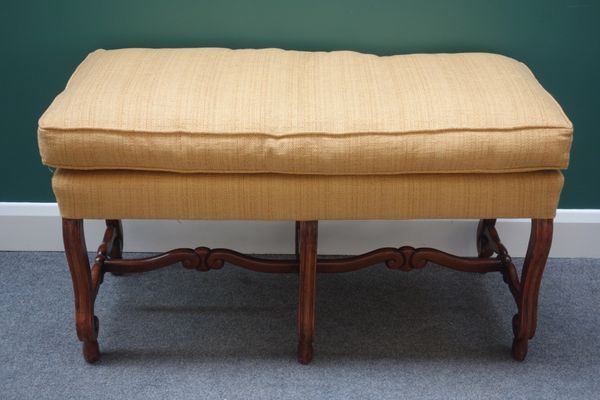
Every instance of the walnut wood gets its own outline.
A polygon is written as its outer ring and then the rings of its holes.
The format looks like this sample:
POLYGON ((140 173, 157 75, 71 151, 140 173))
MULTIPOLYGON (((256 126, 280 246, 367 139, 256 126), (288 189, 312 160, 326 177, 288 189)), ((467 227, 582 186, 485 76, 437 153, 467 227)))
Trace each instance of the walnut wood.
POLYGON ((316 221, 303 221, 299 223, 299 281, 297 322, 298 344, 297 355, 299 363, 307 364, 312 360, 313 354, 313 344, 315 312, 316 273, 317 263, 317 246, 318 224, 316 221))
MULTIPOLYGON (((107 255, 112 259, 118 259, 122 258, 123 245, 124 240, 122 224, 121 220, 110 220, 105 220, 107 228, 112 228, 116 231, 116 235, 112 246, 107 255)), ((112 275, 119 276, 124 274, 117 272, 112 272, 112 275)))
POLYGON ((477 229, 477 236, 476 234, 477 242, 477 249, 478 257, 482 258, 486 258, 491 257, 494 253, 493 249, 490 248, 488 239, 485 233, 489 228, 495 227, 496 219, 483 219, 479 221, 477 229))
POLYGON ((97 361, 100 356, 99 348, 97 340, 98 329, 99 325, 98 320, 94 315, 94 297, 92 283, 92 275, 90 269, 83 228, 83 221, 80 219, 63 219, 63 236, 66 256, 68 263, 72 279, 75 301, 75 313, 76 329, 79 340, 83 342, 83 354, 86 361, 91 363, 97 361))
POLYGON ((413 249, 411 255, 410 248, 405 248, 405 254, 410 254, 409 264, 413 265, 417 268, 422 268, 426 262, 432 262, 438 265, 465 272, 470 272, 483 273, 501 271, 501 264, 496 260, 481 259, 476 257, 460 257, 431 248, 425 248, 413 249))
POLYGON ((528 340, 534 337, 537 319, 537 302, 542 275, 552 239, 552 219, 534 219, 526 258, 520 280, 515 266, 505 247, 501 242, 493 218, 479 221, 477 232, 478 257, 460 257, 430 248, 415 248, 408 246, 397 248, 382 248, 354 257, 318 259, 316 254, 318 225, 316 221, 296 222, 296 259, 275 260, 253 257, 227 249, 210 249, 203 247, 192 249, 176 249, 156 256, 140 259, 122 259, 123 233, 120 220, 107 220, 105 233, 91 269, 87 256, 83 230, 83 221, 76 219, 63 219, 63 231, 65 250, 71 273, 75 295, 76 325, 78 337, 83 343, 84 358, 90 363, 100 359, 97 338, 99 323, 94 314, 94 302, 105 272, 116 274, 146 272, 181 262, 185 268, 206 271, 222 268, 226 262, 249 270, 273 273, 299 272, 298 339, 298 358, 301 363, 311 362, 313 352, 315 288, 316 272, 331 273, 348 272, 383 263, 390 269, 406 271, 423 268, 429 262, 461 271, 482 273, 500 271, 517 304, 518 312, 513 318, 514 340, 512 350, 514 358, 523 361, 527 352, 528 340))
POLYGON ((435 249, 427 248, 420 248, 416 249, 409 246, 405 246, 398 249, 389 247, 375 250, 365 254, 347 258, 327 259, 318 259, 317 271, 320 273, 335 273, 356 271, 357 270, 381 263, 385 263, 388 268, 406 271, 423 268, 427 262, 433 262, 439 265, 458 270, 468 272, 477 272, 481 273, 488 272, 500 271, 502 266, 499 261, 492 259, 481 259, 474 257, 459 257, 435 249))
POLYGON ((234 251, 226 249, 219 249, 209 250, 205 248, 208 252, 207 259, 207 263, 210 265, 216 263, 223 265, 224 262, 228 262, 234 265, 250 270, 258 272, 273 273, 289 273, 298 271, 298 262, 295 260, 287 260, 265 259, 250 256, 234 251))
POLYGON ((299 241, 300 235, 300 221, 296 221, 295 224, 295 260, 297 260, 299 259, 300 245, 299 241))
POLYGON ((115 260, 109 259, 104 262, 104 267, 106 272, 129 273, 134 273, 145 272, 169 266, 181 261, 185 268, 203 271, 222 268, 225 262, 247 269, 259 272, 272 273, 290 273, 298 271, 298 262, 295 260, 288 260, 264 259, 250 256, 228 249, 209 249, 205 247, 199 247, 195 249, 177 249, 159 255, 141 259, 119 259, 115 260))
POLYGON ((478 243, 483 243, 484 248, 483 252, 479 251, 480 257, 483 253, 484 256, 489 257, 494 254, 496 254, 503 267, 500 271, 502 273, 504 282, 508 285, 512 295, 517 303, 520 296, 520 284, 517 270, 506 248, 502 243, 495 227, 495 220, 481 220, 478 229, 478 243))
POLYGON ((103 281, 103 278, 104 272, 101 265, 95 264, 94 264, 91 269, 92 291, 92 301, 96 302, 95 301, 95 300, 99 291, 100 286, 103 281))
MULTIPOLYGON (((131 273, 145 272, 169 266, 181 261, 186 268, 204 271, 221 268, 225 262, 250 270, 267 273, 290 273, 298 271, 298 261, 293 259, 283 259, 279 260, 254 257, 227 249, 209 249, 205 247, 199 247, 195 249, 176 249, 159 255, 141 259, 104 259, 104 272, 131 273)), ((502 270, 502 264, 497 259, 481 259, 474 257, 458 257, 432 248, 421 248, 417 249, 407 246, 400 248, 381 248, 358 256, 330 259, 317 258, 317 273, 333 273, 350 272, 369 267, 377 264, 384 263, 391 269, 396 269, 406 271, 424 267, 426 263, 430 261, 439 265, 462 271, 484 273, 502 270)))
POLYGON ((478 229, 478 251, 480 256, 489 257, 495 253, 503 266, 501 270, 504 280, 508 285, 517 305, 518 311, 512 321, 514 336, 512 352, 514 358, 521 361, 525 359, 528 349, 528 340, 534 337, 537 321, 537 304, 542 275, 549 252, 552 239, 553 223, 552 219, 533 219, 528 248, 520 280, 516 268, 506 248, 501 242, 495 226, 495 220, 481 220, 478 229))
POLYGON ((104 271, 118 274, 129 273, 139 273, 146 272, 162 268, 181 262, 187 268, 192 268, 199 269, 201 255, 192 249, 182 248, 173 250, 158 255, 139 259, 109 259, 104 262, 104 271))
POLYGON ((103 239, 97 250, 93 265, 91 269, 92 289, 92 299, 95 301, 100 285, 103 281, 105 270, 103 267, 106 260, 110 257, 109 254, 114 254, 121 258, 121 250, 119 240, 119 231, 120 225, 118 222, 109 224, 107 220, 107 228, 104 234, 103 239))
POLYGON ((112 259, 118 259, 122 258, 122 253, 123 249, 124 241, 123 229, 121 220, 106 220, 107 232, 109 229, 113 230, 113 235, 112 239, 111 244, 108 251, 108 256, 112 259))
POLYGON ((390 269, 397 265, 402 265, 404 261, 402 253, 396 248, 389 247, 387 248, 380 248, 364 254, 351 257, 338 258, 332 259, 318 259, 317 264, 317 271, 320 273, 336 273, 356 271, 377 264, 386 263, 390 269))
POLYGON ((551 246, 553 229, 553 219, 532 219, 531 230, 528 248, 524 262, 521 278, 521 288, 519 297, 517 301, 518 312, 513 318, 513 324, 514 338, 512 348, 512 353, 514 358, 521 361, 525 359, 528 349, 528 340, 534 338, 537 322, 537 305, 542 276, 551 246))

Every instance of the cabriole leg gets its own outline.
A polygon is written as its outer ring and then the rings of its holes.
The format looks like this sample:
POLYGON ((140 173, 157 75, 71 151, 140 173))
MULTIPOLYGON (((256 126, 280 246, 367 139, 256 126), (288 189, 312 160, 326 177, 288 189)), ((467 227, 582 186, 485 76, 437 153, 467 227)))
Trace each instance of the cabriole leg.
POLYGON ((63 237, 66 256, 72 279, 75 301, 75 313, 76 329, 79 340, 83 342, 83 355, 86 361, 92 363, 98 360, 100 355, 97 337, 99 325, 98 320, 94 315, 94 294, 93 294, 91 273, 85 241, 83 226, 83 220, 79 219, 63 219, 63 237))
POLYGON ((299 291, 297 323, 298 345, 297 355, 299 363, 307 364, 312 360, 313 354, 313 346, 315 311, 316 269, 317 263, 317 241, 318 221, 303 221, 298 223, 299 253, 299 291))
POLYGON ((528 340, 534 337, 537 321, 537 315, 538 297, 542 276, 551 246, 553 229, 553 219, 532 219, 531 232, 526 256, 521 276, 520 293, 517 303, 518 308, 518 312, 513 318, 513 324, 514 338, 512 348, 513 357, 517 360, 521 361, 525 359, 528 348, 528 340))

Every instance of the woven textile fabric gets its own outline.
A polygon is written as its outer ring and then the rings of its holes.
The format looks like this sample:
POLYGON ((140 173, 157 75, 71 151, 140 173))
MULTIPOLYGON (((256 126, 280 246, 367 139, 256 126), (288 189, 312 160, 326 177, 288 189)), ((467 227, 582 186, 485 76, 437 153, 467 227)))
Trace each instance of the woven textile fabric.
POLYGON ((382 57, 351 52, 304 52, 273 49, 239 50, 205 48, 201 49, 141 49, 99 50, 89 55, 72 76, 64 92, 59 95, 39 121, 39 143, 43 161, 47 165, 68 169, 116 169, 165 171, 191 173, 272 173, 330 175, 368 175, 414 173, 499 173, 566 168, 573 126, 554 99, 545 91, 525 65, 504 56, 480 53, 403 55, 382 57))
POLYGON ((60 169, 53 177, 53 187, 63 218, 174 219, 293 220, 380 219, 461 218, 553 218, 563 183, 562 174, 558 171, 545 171, 503 174, 419 174, 356 176, 335 176, 268 174, 187 174, 141 171, 81 171, 60 169))

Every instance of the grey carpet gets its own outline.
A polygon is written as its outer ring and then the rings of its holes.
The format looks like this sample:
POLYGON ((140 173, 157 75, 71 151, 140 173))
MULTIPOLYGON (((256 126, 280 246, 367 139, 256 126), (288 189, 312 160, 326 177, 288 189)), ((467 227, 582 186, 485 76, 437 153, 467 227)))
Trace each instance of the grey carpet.
POLYGON ((543 282, 537 335, 531 343, 527 361, 521 364, 510 359, 511 318, 516 308, 499 274, 480 275, 460 273, 433 266, 412 273, 392 272, 380 266, 354 273, 318 276, 316 351, 313 363, 306 367, 295 362, 295 326, 296 276, 259 274, 231 267, 203 274, 176 266, 147 274, 116 277, 107 274, 97 302, 103 358, 97 365, 87 365, 82 359, 74 328, 71 283, 62 253, 5 253, 0 253, 0 399, 360 399, 444 399, 597 398, 600 391, 600 260, 551 259, 543 282))

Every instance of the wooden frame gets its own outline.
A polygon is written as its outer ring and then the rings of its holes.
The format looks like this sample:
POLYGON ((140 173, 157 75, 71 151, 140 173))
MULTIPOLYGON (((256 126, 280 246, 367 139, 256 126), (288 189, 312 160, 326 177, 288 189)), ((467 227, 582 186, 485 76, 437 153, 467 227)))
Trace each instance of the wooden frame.
POLYGON ((407 246, 396 248, 382 248, 354 257, 331 259, 317 259, 317 221, 300 221, 296 223, 296 258, 284 260, 263 259, 245 255, 228 249, 210 249, 203 247, 192 249, 176 249, 159 255, 141 259, 122 259, 123 232, 120 220, 106 220, 106 230, 91 268, 88 258, 83 229, 83 219, 63 219, 63 234, 66 256, 71 274, 75 299, 75 317, 77 336, 83 343, 83 354, 86 361, 95 363, 100 357, 98 341, 99 320, 94 314, 94 303, 105 273, 109 272, 115 275, 144 272, 168 266, 180 262, 185 268, 203 271, 222 268, 225 262, 254 271, 273 273, 299 273, 299 281, 297 325, 299 362, 305 364, 312 361, 315 313, 316 273, 334 273, 354 271, 383 262, 388 268, 406 271, 423 268, 429 262, 461 271, 483 273, 500 271, 514 298, 517 306, 517 311, 512 320, 514 336, 511 355, 518 360, 524 360, 528 347, 528 341, 534 337, 537 321, 537 302, 542 275, 551 245, 553 219, 532 219, 530 239, 520 279, 514 264, 495 229, 496 219, 484 219, 479 222, 476 235, 478 257, 460 257, 430 248, 415 248, 407 246))

